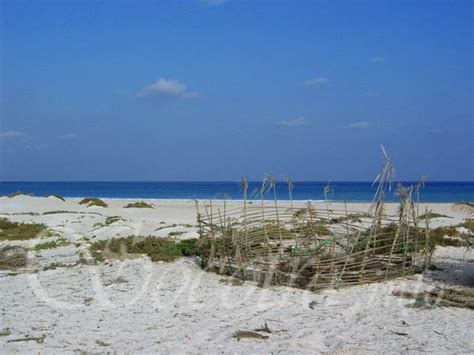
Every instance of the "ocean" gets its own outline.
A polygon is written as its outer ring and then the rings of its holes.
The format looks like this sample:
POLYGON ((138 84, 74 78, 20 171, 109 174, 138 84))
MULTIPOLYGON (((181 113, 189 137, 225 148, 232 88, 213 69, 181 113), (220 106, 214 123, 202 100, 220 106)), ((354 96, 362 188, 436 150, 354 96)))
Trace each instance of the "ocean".
MULTIPOLYGON (((53 194, 57 194, 67 197, 91 197, 137 199, 223 199, 225 195, 229 199, 242 199, 242 189, 238 181, 234 182, 0 182, 0 195, 8 195, 18 191, 25 193, 31 193, 37 196, 45 196, 53 194)), ((427 202, 441 202, 474 201, 474 182, 426 182, 425 187, 420 190, 420 201, 427 202)), ((372 201, 376 187, 370 182, 331 182, 333 192, 327 198, 335 201, 362 202, 372 201)), ((328 182, 295 182, 292 194, 294 200, 324 200, 324 188, 328 182)), ((277 182, 277 199, 289 200, 288 188, 285 182, 277 182)), ((261 182, 249 182, 248 199, 260 199, 256 192, 260 186, 261 182)), ((391 192, 387 193, 386 197, 387 201, 397 201, 398 199, 395 193, 397 183, 393 183, 391 192)), ((274 194, 270 193, 265 196, 265 199, 272 199, 274 194)), ((412 182, 403 182, 404 185, 415 184, 412 182)))

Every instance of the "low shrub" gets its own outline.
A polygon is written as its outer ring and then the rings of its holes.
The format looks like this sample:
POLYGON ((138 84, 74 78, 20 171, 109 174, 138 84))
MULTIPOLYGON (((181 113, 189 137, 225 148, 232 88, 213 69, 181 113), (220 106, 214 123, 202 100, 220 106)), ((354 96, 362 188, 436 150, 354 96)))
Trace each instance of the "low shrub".
POLYGON ((23 195, 27 196, 31 196, 31 197, 35 195, 32 193, 24 193, 20 191, 17 191, 7 196, 10 198, 13 198, 14 197, 23 195))
POLYGON ((30 223, 32 224, 24 223, 13 222, 5 218, 0 218, 0 241, 7 240, 26 240, 40 237, 47 232, 47 228, 42 224, 30 223))
MULTIPOLYGON (((442 214, 434 213, 430 213, 429 216, 431 219, 438 218, 452 218, 452 217, 442 214)), ((418 219, 422 220, 427 218, 427 215, 425 214, 418 216, 418 219)))
POLYGON ((94 206, 103 207, 105 208, 109 206, 102 200, 98 198, 92 197, 88 197, 90 198, 85 198, 80 201, 79 204, 83 205, 87 205, 89 207, 94 206))
POLYGON ((65 198, 62 196, 58 194, 53 194, 46 197, 54 197, 63 201, 64 202, 65 202, 65 198))
POLYGON ((142 201, 138 201, 140 202, 135 202, 127 204, 124 208, 153 208, 153 206, 152 205, 142 201))
POLYGON ((36 244, 33 248, 34 251, 46 250, 47 249, 52 249, 69 245, 70 243, 64 239, 58 239, 60 240, 55 240, 49 241, 42 243, 36 244))
POLYGON ((115 238, 94 242, 90 247, 91 255, 101 262, 107 258, 116 258, 125 257, 129 254, 140 254, 149 256, 152 261, 160 261, 171 262, 182 256, 192 256, 198 254, 197 244, 196 239, 177 242, 167 238, 162 238, 150 236, 146 237, 140 236, 128 236, 130 237, 115 238))

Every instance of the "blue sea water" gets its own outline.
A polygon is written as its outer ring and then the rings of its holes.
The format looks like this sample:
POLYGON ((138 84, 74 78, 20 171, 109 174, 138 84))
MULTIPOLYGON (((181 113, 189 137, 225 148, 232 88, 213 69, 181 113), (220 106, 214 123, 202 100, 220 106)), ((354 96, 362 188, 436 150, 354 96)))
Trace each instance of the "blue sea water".
MULTIPOLYGON (((0 182, 0 195, 8 195, 15 192, 32 193, 36 196, 45 196, 53 194, 59 194, 65 197, 83 197, 90 196, 108 198, 173 199, 222 199, 226 193, 228 199, 242 199, 242 189, 239 182, 0 182)), ((441 202, 474 201, 474 182, 427 182, 420 193, 420 200, 427 202, 441 202)), ((331 182, 333 192, 328 199, 339 201, 372 201, 376 187, 370 182, 331 182)), ((324 200, 323 190, 327 182, 295 182, 292 194, 294 200, 324 200)), ((284 200, 289 198, 287 185, 280 181, 277 185, 277 198, 284 200)), ((258 198, 254 191, 260 187, 260 182, 250 182, 248 192, 249 199, 258 198)), ((398 200, 395 194, 395 182, 391 191, 387 195, 387 200, 394 201, 398 200)), ((272 194, 268 194, 267 199, 273 199, 272 194)), ((405 186, 414 183, 404 182, 405 186)))

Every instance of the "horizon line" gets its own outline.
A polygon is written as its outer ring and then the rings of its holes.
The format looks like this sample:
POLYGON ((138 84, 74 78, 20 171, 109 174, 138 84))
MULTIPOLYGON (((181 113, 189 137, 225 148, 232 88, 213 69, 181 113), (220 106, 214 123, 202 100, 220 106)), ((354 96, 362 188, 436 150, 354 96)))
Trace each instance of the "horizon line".
MULTIPOLYGON (((0 180, 0 183, 239 183, 241 180, 0 180)), ((292 183, 358 183, 374 183, 374 180, 291 180, 292 183)), ((474 180, 426 180, 425 183, 474 183, 474 180)), ((394 183, 400 182, 405 183, 419 182, 419 180, 405 179, 397 179, 391 181, 394 183)), ((261 183, 263 180, 246 180, 250 183, 261 183)), ((286 183, 286 180, 275 180, 279 183, 286 183)))

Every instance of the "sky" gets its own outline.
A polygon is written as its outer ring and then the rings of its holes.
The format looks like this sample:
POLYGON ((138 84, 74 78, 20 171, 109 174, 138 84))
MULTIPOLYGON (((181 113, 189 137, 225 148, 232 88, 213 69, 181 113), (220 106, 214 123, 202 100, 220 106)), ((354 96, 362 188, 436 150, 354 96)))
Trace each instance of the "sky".
POLYGON ((404 1, 194 0, 178 1, 0 0, 0 181, 175 181, 236 181, 242 176, 255 180, 269 174, 279 179, 288 176, 294 180, 371 181, 384 165, 381 143, 394 163, 397 179, 416 180, 425 175, 430 180, 474 180, 473 1, 404 1))

